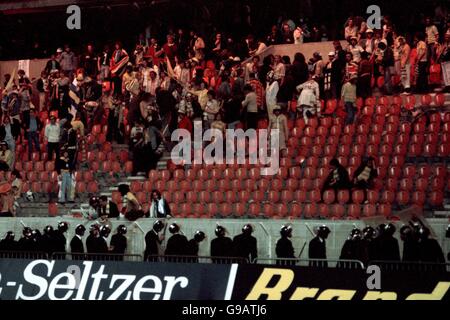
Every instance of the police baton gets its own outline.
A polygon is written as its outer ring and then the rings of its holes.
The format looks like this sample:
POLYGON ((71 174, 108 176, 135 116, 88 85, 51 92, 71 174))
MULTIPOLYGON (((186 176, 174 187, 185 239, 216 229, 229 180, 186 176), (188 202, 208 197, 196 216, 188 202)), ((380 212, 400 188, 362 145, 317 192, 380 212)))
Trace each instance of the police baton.
POLYGON ((21 220, 20 221, 21 225, 25 228, 28 226, 21 220))
POLYGON ((309 223, 305 223, 305 225, 309 231, 310 231, 314 238, 316 235, 312 230, 308 224, 309 223))
POLYGON ((303 252, 306 245, 306 240, 299 254, 298 258, 300 258, 303 252))

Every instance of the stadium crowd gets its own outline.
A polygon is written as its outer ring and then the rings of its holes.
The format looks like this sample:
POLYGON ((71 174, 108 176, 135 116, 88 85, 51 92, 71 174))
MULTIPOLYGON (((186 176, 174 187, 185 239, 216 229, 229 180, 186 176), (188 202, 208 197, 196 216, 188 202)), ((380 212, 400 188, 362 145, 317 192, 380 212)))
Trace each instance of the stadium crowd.
MULTIPOLYGON (((107 142, 128 143, 133 156, 133 174, 146 173, 155 168, 163 152, 171 148, 170 135, 177 127, 193 132, 193 121, 202 121, 203 129, 214 128, 218 129, 233 128, 256 129, 260 120, 267 121, 269 129, 280 129, 280 145, 283 150, 289 137, 286 119, 329 117, 344 117, 346 125, 356 122, 357 97, 368 98, 375 88, 387 96, 399 91, 406 94, 428 92, 433 88, 442 86, 441 62, 450 61, 450 19, 440 21, 438 29, 431 18, 425 18, 425 29, 414 34, 398 34, 393 21, 385 16, 380 30, 369 29, 363 19, 350 17, 343 28, 344 41, 333 41, 334 49, 324 58, 318 51, 309 59, 299 51, 291 62, 289 56, 269 55, 261 59, 260 55, 268 45, 302 43, 305 30, 288 19, 272 27, 267 36, 248 35, 242 43, 218 31, 211 42, 192 29, 188 33, 183 29, 167 34, 164 42, 159 42, 156 35, 150 38, 140 37, 134 48, 126 50, 118 40, 113 47, 96 48, 93 44, 87 44, 80 55, 76 55, 68 45, 58 49, 48 62, 36 83, 39 99, 36 105, 32 103, 33 84, 23 70, 5 76, 2 92, 0 136, 1 143, 0 170, 12 172, 10 182, 20 180, 21 173, 15 170, 16 144, 27 140, 28 158, 47 149, 48 161, 54 161, 59 178, 59 203, 72 202, 74 198, 73 177, 79 153, 86 155, 86 138, 95 125, 107 125, 107 142), (338 102, 328 104, 329 99, 338 102)), ((4 185, 1 215, 14 215, 20 187, 4 185)), ((336 183, 337 169, 324 189, 338 189, 347 187, 336 183)), ((368 171, 363 169, 361 175, 367 178, 368 171)))

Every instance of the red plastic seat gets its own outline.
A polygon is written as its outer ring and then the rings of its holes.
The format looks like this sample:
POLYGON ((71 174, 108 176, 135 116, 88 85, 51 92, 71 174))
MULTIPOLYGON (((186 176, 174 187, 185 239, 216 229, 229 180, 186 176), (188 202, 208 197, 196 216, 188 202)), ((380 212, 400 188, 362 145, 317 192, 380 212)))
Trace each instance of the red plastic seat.
POLYGON ((93 193, 94 194, 98 192, 99 190, 97 182, 93 181, 92 181, 90 182, 89 182, 87 186, 87 190, 89 193, 93 193))
POLYGON ((349 200, 349 191, 347 190, 339 190, 338 192, 338 196, 337 196, 339 204, 346 204, 349 200))
POLYGON ((186 194, 186 202, 192 204, 192 203, 196 203, 197 201, 198 193, 195 191, 188 191, 186 194))
MULTIPOLYGON (((396 191, 397 189, 398 181, 396 177, 389 177, 387 180, 386 184, 386 188, 387 190, 396 191)), ((389 168, 392 169, 394 168, 389 168)))
POLYGON ((233 213, 237 216, 239 217, 245 215, 247 211, 246 204, 244 203, 235 203, 233 206, 233 213))
POLYGON ((397 203, 401 205, 407 205, 409 202, 409 192, 405 191, 401 191, 397 193, 396 198, 397 203))
POLYGON ((364 192, 361 190, 354 190, 352 193, 352 200, 355 204, 359 204, 363 203, 365 199, 364 198, 364 192))
POLYGON ((335 219, 342 219, 345 213, 345 207, 341 204, 335 204, 330 206, 332 218, 335 219))
POLYGON ((390 204, 380 204, 378 208, 379 214, 382 215, 387 218, 391 216, 392 212, 392 209, 390 204))
POLYGON ((428 200, 431 206, 436 207, 442 207, 443 203, 443 200, 444 196, 442 191, 434 191, 430 193, 428 200))
POLYGON ((361 208, 359 204, 350 204, 348 208, 348 217, 355 219, 359 219, 361 215, 361 208))
POLYGON ((85 193, 87 189, 86 184, 82 181, 78 181, 77 183, 76 181, 75 188, 75 192, 78 194, 85 193))
POLYGON ((281 191, 283 188, 283 180, 279 179, 273 179, 271 183, 271 189, 278 191, 281 191))
POLYGON ((332 190, 326 190, 323 195, 323 200, 325 203, 326 204, 331 204, 335 202, 335 192, 332 190))
POLYGON ((378 202, 379 196, 379 192, 375 190, 367 190, 367 201, 371 204, 376 204, 378 202))
POLYGON ((381 197, 381 203, 388 203, 390 204, 394 202, 395 198, 395 194, 394 192, 389 190, 385 190, 382 194, 381 197))
POLYGON ((303 211, 306 218, 315 218, 317 214, 317 205, 314 203, 310 203, 306 204, 303 211))
POLYGON ((366 217, 372 217, 376 215, 376 206, 372 204, 365 204, 363 207, 363 216, 366 217))
POLYGON ((232 213, 233 209, 231 204, 227 203, 221 203, 219 208, 219 214, 223 217, 229 217, 232 213))
POLYGON ((294 192, 294 200, 298 203, 302 203, 306 202, 307 196, 307 192, 304 190, 298 190, 294 192))
POLYGON ((411 178, 402 178, 400 182, 400 190, 409 192, 410 191, 413 189, 413 179, 411 178))
POLYGON ((293 191, 289 190, 283 190, 281 193, 281 202, 284 203, 288 203, 293 201, 294 199, 294 195, 293 191))
POLYGON ((425 204, 426 198, 426 196, 424 192, 422 191, 416 191, 412 193, 412 203, 416 205, 421 207, 425 204))

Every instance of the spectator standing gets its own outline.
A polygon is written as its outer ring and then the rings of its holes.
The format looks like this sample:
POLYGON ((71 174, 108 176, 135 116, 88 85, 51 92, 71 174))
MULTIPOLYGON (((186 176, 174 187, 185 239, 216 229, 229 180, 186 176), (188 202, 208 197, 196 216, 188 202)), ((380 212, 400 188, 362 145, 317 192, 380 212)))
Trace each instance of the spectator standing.
POLYGON ((245 99, 242 102, 242 107, 244 108, 244 112, 246 115, 246 125, 247 129, 255 129, 256 131, 257 125, 257 117, 258 113, 257 98, 255 93, 251 85, 249 84, 248 84, 244 86, 245 99))
POLYGON ((344 102, 344 104, 347 115, 345 123, 348 124, 353 124, 356 113, 356 92, 357 88, 356 87, 357 75, 351 75, 350 79, 346 82, 342 88, 341 98, 344 102))
POLYGON ((36 115, 35 109, 30 109, 30 112, 29 119, 23 123, 24 125, 24 130, 28 140, 28 151, 29 159, 32 160, 33 144, 37 152, 40 153, 39 135, 41 131, 42 127, 42 125, 41 121, 36 115))
POLYGON ((401 82, 405 93, 409 92, 410 88, 411 79, 410 74, 411 68, 410 59, 411 49, 410 47, 403 36, 399 36, 398 39, 399 46, 400 66, 401 82))
POLYGON ((74 168, 69 157, 69 151, 66 149, 62 149, 62 156, 57 160, 56 165, 56 170, 59 175, 59 179, 61 182, 60 186, 59 199, 59 203, 65 204, 67 198, 68 202, 73 202, 72 191, 72 175, 74 168))
POLYGON ((76 68, 76 59, 75 55, 71 50, 70 46, 69 45, 65 45, 65 47, 64 52, 61 53, 60 60, 61 70, 68 75, 69 78, 72 78, 75 70, 76 68))
POLYGON ((426 29, 425 27, 426 40, 427 50, 428 62, 431 63, 431 61, 435 61, 436 59, 436 50, 439 40, 439 32, 437 28, 432 22, 430 17, 427 17, 425 20, 426 29))
POLYGON ((38 111, 48 110, 47 109, 47 103, 49 91, 49 83, 47 71, 43 70, 40 77, 37 82, 36 86, 39 93, 39 102, 38 111))
POLYGON ((55 159, 59 159, 59 146, 61 129, 59 125, 59 124, 56 123, 56 119, 55 115, 51 114, 49 118, 50 118, 50 123, 48 123, 45 127, 44 132, 45 140, 47 141, 48 155, 48 160, 51 161, 53 160, 53 153, 55 153, 55 159))
POLYGON ((305 82, 297 86, 296 89, 300 94, 298 98, 297 105, 297 118, 299 118, 302 113, 305 122, 310 118, 314 116, 319 114, 320 110, 320 103, 319 99, 320 95, 319 86, 314 77, 313 72, 311 72, 308 81, 305 82))
POLYGON ((417 55, 416 62, 417 60, 416 73, 416 93, 425 93, 428 88, 428 74, 427 70, 428 64, 428 58, 427 47, 425 41, 425 37, 423 33, 418 33, 416 37, 417 41, 416 47, 417 55))

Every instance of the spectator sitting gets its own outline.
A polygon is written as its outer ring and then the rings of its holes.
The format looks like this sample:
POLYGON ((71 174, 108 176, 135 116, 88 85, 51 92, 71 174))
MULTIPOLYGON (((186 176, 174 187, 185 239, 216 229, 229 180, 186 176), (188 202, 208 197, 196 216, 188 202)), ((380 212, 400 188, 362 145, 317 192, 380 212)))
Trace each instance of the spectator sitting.
POLYGON ((0 171, 8 171, 12 168, 13 162, 13 155, 11 151, 10 151, 6 142, 2 141, 1 143, 0 141, 0 171))
POLYGON ((130 187, 126 184, 122 184, 118 186, 118 190, 123 198, 125 203, 125 206, 123 207, 124 215, 128 220, 133 221, 134 221, 143 216, 142 208, 139 202, 132 192, 130 191, 130 187))
POLYGON ((149 214, 150 217, 155 218, 166 218, 171 215, 171 211, 169 206, 166 200, 162 197, 160 192, 157 190, 153 190, 152 193, 152 199, 149 214))
MULTIPOLYGON (((335 200, 337 203, 337 192, 340 190, 348 190, 351 199, 351 184, 347 170, 340 164, 338 160, 334 158, 330 161, 330 165, 332 168, 332 170, 325 181, 324 185, 321 192, 321 196, 322 202, 325 191, 330 189, 334 190, 335 196, 335 200)), ((352 202, 350 198, 349 203, 352 202)))
POLYGON ((355 172, 353 178, 353 184, 354 188, 363 190, 364 194, 364 201, 368 200, 367 199, 367 189, 370 189, 372 186, 373 180, 377 175, 377 171, 374 166, 374 157, 369 157, 364 161, 362 162, 355 172))
POLYGON ((110 200, 108 202, 108 200, 107 196, 100 196, 99 198, 98 207, 97 205, 98 216, 104 218, 102 219, 113 218, 118 218, 120 214, 117 204, 110 200))

